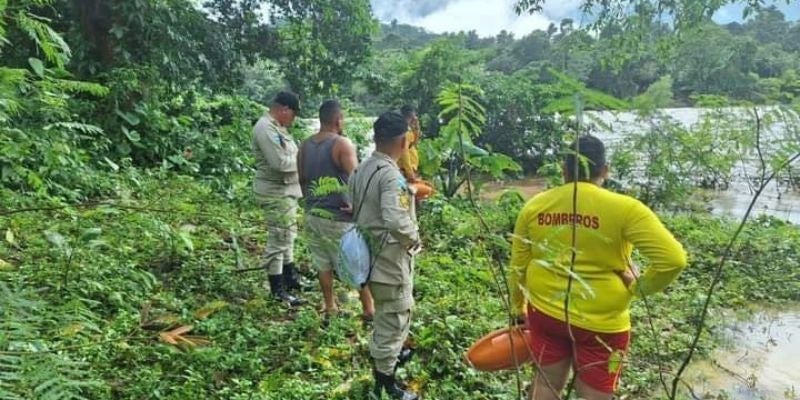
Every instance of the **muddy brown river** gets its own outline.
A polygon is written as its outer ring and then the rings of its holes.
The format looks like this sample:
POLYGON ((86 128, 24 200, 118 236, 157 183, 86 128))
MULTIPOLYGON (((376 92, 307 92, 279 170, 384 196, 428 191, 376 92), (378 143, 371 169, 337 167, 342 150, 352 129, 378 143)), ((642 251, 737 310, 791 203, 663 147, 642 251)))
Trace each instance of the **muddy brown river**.
POLYGON ((745 319, 734 319, 725 331, 727 343, 712 354, 710 358, 696 361, 692 364, 686 377, 691 384, 695 393, 702 398, 717 399, 722 392, 726 395, 725 399, 756 400, 800 400, 800 306, 789 309, 761 311, 745 319))

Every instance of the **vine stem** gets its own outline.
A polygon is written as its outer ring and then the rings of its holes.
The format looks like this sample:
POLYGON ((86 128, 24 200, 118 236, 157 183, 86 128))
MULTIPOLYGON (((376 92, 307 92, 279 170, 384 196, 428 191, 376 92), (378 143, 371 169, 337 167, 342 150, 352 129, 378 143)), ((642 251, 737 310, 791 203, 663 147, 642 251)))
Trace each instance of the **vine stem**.
MULTIPOLYGON (((569 176, 573 181, 571 231, 570 266, 564 303, 564 308, 565 322, 572 349, 572 361, 574 366, 577 367, 577 346, 572 327, 569 313, 570 301, 573 287, 577 254, 577 225, 576 220, 577 211, 579 171, 581 162, 580 151, 580 141, 579 141, 583 118, 582 109, 582 102, 579 92, 574 96, 577 125, 574 138, 575 150, 573 169, 573 176, 569 176)), ((568 389, 567 398, 571 395, 577 375, 574 373, 568 389)))
MULTIPOLYGON (((458 100, 459 104, 457 117, 459 121, 457 132, 461 154, 465 167, 468 200, 476 215, 482 228, 488 235, 492 232, 482 213, 479 205, 475 199, 472 187, 471 167, 469 165, 462 131, 463 105, 462 83, 458 82, 458 100)), ((501 261, 491 254, 489 258, 495 263, 495 268, 490 268, 493 278, 495 284, 499 293, 507 314, 509 328, 512 329, 515 325, 515 319, 511 311, 510 296, 510 290, 506 276, 501 261)), ((510 342, 515 368, 515 374, 517 389, 517 397, 521 399, 523 395, 522 384, 519 365, 519 358, 515 350, 514 339, 513 335, 509 335, 510 342)), ((556 397, 560 398, 559 394, 549 380, 545 379, 546 383, 551 391, 556 397)), ((538 361, 533 360, 534 365, 538 371, 542 371, 538 361)))

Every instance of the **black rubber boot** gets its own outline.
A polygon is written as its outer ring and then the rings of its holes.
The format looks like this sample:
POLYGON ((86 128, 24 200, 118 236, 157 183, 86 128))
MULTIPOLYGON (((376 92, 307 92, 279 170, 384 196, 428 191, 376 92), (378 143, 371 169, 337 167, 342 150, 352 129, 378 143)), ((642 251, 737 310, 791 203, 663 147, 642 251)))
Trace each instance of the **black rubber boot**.
POLYGON ((283 275, 269 275, 269 281, 271 293, 274 298, 280 301, 285 303, 291 307, 297 307, 306 303, 302 300, 297 298, 287 293, 284 287, 284 280, 283 275))
POLYGON ((364 329, 371 329, 373 326, 374 319, 374 315, 370 315, 362 314, 361 319, 364 329))
POLYGON ((300 276, 295 267, 295 263, 290 263, 283 266, 283 282, 287 290, 292 291, 303 291, 307 289, 306 285, 301 282, 300 276))
POLYGON ((398 356, 398 361, 396 367, 396 369, 403 366, 411 360, 414 354, 415 350, 412 348, 408 347, 404 347, 398 356))
POLYGON ((379 400, 384 392, 389 395, 390 398, 394 400, 418 400, 419 398, 416 394, 405 390, 397 381, 394 375, 385 375, 374 369, 375 380, 376 384, 374 394, 379 400))

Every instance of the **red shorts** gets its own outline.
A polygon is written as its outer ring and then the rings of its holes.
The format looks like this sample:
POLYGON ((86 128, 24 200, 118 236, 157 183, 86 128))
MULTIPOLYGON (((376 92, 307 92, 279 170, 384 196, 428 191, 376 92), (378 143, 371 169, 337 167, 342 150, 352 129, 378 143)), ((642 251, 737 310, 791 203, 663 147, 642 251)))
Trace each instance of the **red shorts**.
POLYGON ((527 326, 530 332, 531 344, 534 360, 541 366, 547 366, 568 358, 572 358, 575 372, 581 381, 595 390, 605 393, 614 393, 622 370, 623 361, 627 352, 630 340, 630 331, 610 334, 604 333, 599 333, 572 326, 572 334, 575 340, 573 353, 573 344, 570 338, 568 326, 565 322, 551 317, 530 307, 527 318, 527 326))

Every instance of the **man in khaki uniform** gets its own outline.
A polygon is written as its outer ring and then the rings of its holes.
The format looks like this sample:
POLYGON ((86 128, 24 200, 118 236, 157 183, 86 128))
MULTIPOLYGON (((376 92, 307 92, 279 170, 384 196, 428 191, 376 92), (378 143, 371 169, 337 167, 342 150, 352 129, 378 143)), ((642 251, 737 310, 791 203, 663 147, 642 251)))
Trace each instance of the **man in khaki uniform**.
POLYGON ((384 390, 392 399, 415 400, 418 396, 407 391, 396 381, 395 373, 401 351, 409 333, 411 313, 414 302, 412 294, 413 286, 414 256, 421 248, 414 207, 414 195, 399 170, 397 161, 407 148, 406 137, 408 126, 404 118, 397 112, 388 112, 381 115, 374 124, 376 150, 371 157, 361 164, 350 180, 350 188, 357 219, 356 224, 367 233, 374 262, 368 285, 373 295, 375 311, 374 330, 370 343, 370 353, 374 361, 374 371, 376 382, 375 392, 379 399, 384 390))
POLYGON ((264 211, 268 232, 268 239, 263 258, 263 266, 267 271, 271 293, 273 297, 293 307, 304 303, 288 293, 287 289, 299 289, 300 284, 293 264, 293 246, 297 234, 296 217, 298 199, 302 197, 298 176, 296 159, 297 145, 286 129, 293 123, 299 109, 299 99, 294 93, 280 92, 273 101, 267 113, 258 120, 253 130, 252 148, 255 158, 256 173, 254 181, 254 192, 257 201, 264 211))

